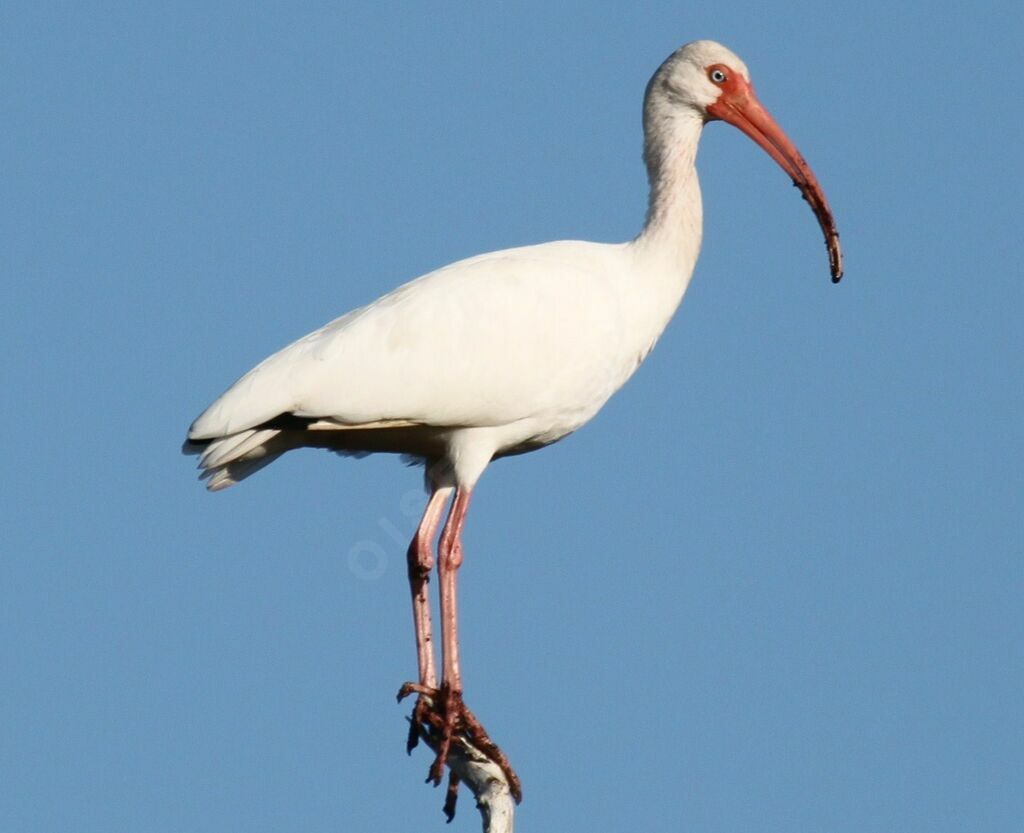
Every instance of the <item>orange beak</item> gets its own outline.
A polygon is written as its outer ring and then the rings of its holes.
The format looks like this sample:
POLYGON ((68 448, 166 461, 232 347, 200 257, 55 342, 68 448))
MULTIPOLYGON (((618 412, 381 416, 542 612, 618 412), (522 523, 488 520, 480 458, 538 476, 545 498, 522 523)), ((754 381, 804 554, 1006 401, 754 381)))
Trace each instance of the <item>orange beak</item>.
POLYGON ((722 92, 718 100, 706 108, 710 119, 720 119, 737 127, 765 150, 790 177, 814 211, 825 238, 829 256, 832 281, 838 284, 843 274, 842 255, 837 228, 825 195, 815 175, 796 147, 773 118, 758 100, 749 82, 737 73, 732 73, 722 87, 722 92))

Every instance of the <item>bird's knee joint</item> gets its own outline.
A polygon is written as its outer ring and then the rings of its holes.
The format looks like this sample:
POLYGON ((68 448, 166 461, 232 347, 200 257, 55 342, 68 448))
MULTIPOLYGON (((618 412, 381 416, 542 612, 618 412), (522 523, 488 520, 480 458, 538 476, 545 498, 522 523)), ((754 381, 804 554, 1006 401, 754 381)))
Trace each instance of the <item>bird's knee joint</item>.
POLYGON ((410 578, 427 579, 434 565, 434 559, 429 547, 421 547, 416 540, 410 546, 407 552, 407 561, 409 574, 410 578))
POLYGON ((445 549, 440 554, 440 562, 443 569, 450 571, 458 570, 463 561, 463 554, 461 546, 456 545, 445 549))

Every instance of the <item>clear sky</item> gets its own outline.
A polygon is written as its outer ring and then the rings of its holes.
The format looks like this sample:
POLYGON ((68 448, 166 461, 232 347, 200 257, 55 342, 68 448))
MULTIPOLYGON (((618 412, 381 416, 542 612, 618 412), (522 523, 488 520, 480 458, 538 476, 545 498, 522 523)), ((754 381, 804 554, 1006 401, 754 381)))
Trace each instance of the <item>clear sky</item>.
MULTIPOLYGON (((178 449, 189 421, 236 377, 272 350, 417 274, 475 252, 559 238, 626 240, 639 230, 646 202, 639 118, 643 86, 660 61, 685 40, 719 39, 746 59, 761 97, 816 169, 840 222, 848 276, 834 287, 814 217, 770 159, 735 129, 708 127, 699 156, 705 203, 705 248, 684 305, 647 363, 591 424, 561 445, 492 466, 480 483, 468 529, 462 594, 467 699, 517 766, 527 795, 518 815, 522 831, 1009 831, 1024 817, 1022 713, 1022 329, 1020 3, 547 3, 494 4, 6 3, 0 15, 0 225, 3 481, 0 596, 0 830, 22 833, 442 830, 441 793, 423 785, 429 755, 404 756, 405 712, 392 695, 416 671, 402 551, 420 501, 418 473, 389 458, 347 462, 320 452, 295 453, 228 493, 206 494, 178 449)), ((451 830, 479 829, 468 800, 451 830)))

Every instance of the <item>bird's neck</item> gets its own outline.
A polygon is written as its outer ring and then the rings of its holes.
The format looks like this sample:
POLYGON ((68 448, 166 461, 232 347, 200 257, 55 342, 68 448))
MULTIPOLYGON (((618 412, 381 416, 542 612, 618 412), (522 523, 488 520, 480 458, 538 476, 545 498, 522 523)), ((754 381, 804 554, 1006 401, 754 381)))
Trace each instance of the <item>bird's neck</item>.
POLYGON ((637 349, 641 359, 649 353, 678 307, 689 284, 700 248, 702 229, 702 205, 695 165, 697 146, 703 124, 700 119, 659 108, 658 103, 649 101, 645 113, 645 158, 650 182, 649 208, 643 231, 626 247, 632 258, 630 308, 635 317, 630 325, 638 340, 637 349))
POLYGON ((644 156, 650 184, 649 206, 644 228, 632 244, 639 258, 648 266, 652 276, 672 284, 680 299, 689 281, 699 253, 702 233, 702 202, 695 164, 697 148, 703 124, 699 118, 685 114, 660 113, 656 110, 645 114, 645 143, 644 156))

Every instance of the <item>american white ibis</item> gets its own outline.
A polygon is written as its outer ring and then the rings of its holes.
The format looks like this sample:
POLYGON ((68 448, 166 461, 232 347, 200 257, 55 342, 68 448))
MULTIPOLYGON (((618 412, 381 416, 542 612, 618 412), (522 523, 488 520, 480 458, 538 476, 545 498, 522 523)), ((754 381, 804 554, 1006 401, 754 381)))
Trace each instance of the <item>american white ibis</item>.
POLYGON ((561 241, 483 254, 433 271, 334 321, 277 352, 244 375, 191 424, 185 451, 200 454, 199 466, 211 492, 227 488, 294 448, 315 447, 353 455, 377 452, 405 454, 424 462, 429 499, 407 554, 418 658, 418 682, 406 684, 400 694, 419 693, 413 722, 432 728, 438 749, 429 778, 439 784, 453 734, 465 735, 504 767, 518 799, 518 779, 464 703, 457 631, 456 575, 463 558, 461 534, 474 485, 492 459, 537 449, 563 438, 586 423, 627 380, 651 350, 683 297, 697 259, 702 233, 702 205, 694 160, 703 125, 719 118, 739 128, 762 147, 792 179, 814 211, 826 239, 833 282, 843 275, 838 233, 822 189, 801 154, 755 97, 744 62, 715 41, 696 41, 680 48, 661 65, 647 86, 643 110, 644 156, 650 183, 649 211, 638 237, 623 244, 561 241), (447 503, 451 502, 437 548, 443 650, 440 681, 433 656, 428 583, 433 562, 432 544, 447 503))

